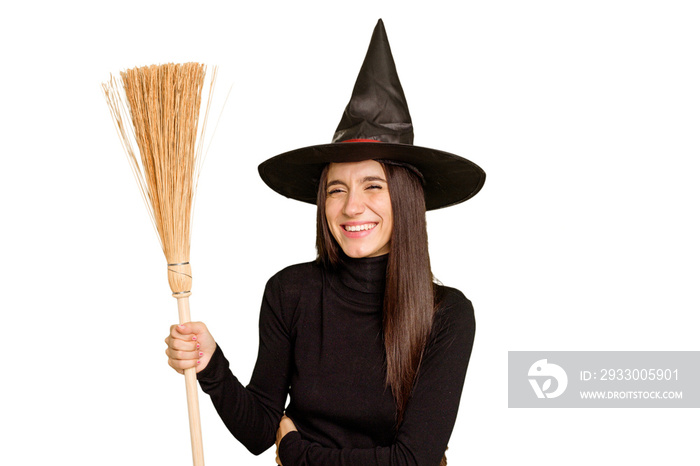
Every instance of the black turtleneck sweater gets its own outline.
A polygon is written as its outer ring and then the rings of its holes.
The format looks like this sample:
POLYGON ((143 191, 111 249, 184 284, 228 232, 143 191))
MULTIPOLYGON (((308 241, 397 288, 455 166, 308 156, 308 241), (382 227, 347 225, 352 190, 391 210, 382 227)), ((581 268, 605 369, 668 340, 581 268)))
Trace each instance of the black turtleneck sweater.
POLYGON ((292 419, 298 430, 285 436, 280 444, 279 455, 283 465, 365 466, 378 465, 438 465, 447 445, 455 420, 474 337, 475 324, 472 305, 458 290, 439 286, 440 303, 417 382, 399 428, 395 426, 395 403, 390 390, 385 387, 385 359, 382 335, 382 312, 387 256, 363 259, 348 259, 336 270, 328 270, 315 262, 288 267, 271 278, 265 289, 259 324, 260 337, 258 358, 249 386, 243 387, 229 369, 229 365, 219 346, 206 368, 197 375, 201 387, 211 398, 224 423, 236 438, 255 454, 260 454, 274 444, 280 419, 284 412, 292 419), (291 400, 285 411, 287 394, 291 400))

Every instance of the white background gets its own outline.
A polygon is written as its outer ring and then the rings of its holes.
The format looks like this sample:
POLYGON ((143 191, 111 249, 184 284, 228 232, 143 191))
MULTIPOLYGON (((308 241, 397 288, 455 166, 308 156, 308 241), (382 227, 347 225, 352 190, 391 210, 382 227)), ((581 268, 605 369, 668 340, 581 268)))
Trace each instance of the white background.
MULTIPOLYGON (((488 177, 482 193, 465 204, 428 214, 433 271, 443 283, 460 289, 474 302, 478 324, 477 337, 448 457, 451 465, 542 464, 697 464, 697 409, 507 409, 507 351, 512 350, 699 350, 700 184, 700 12, 696 2, 668 1, 296 2, 171 2, 17 2, 3 8, 0 32, 2 248, 2 432, 0 447, 5 464, 127 465, 191 464, 183 380, 166 365, 163 339, 178 313, 167 284, 165 262, 112 123, 99 85, 119 70, 156 63, 194 61, 221 66, 217 100, 233 87, 199 180, 191 253, 194 275, 192 318, 207 323, 246 384, 257 352, 257 314, 265 280, 284 266, 314 259, 314 208, 283 198, 267 188, 257 176, 256 165, 279 152, 329 141, 348 99, 377 18, 383 17, 413 118, 417 144, 461 154, 484 167, 488 177)), ((200 398, 207 465, 274 464, 274 450, 254 458, 229 435, 204 394, 200 398)))

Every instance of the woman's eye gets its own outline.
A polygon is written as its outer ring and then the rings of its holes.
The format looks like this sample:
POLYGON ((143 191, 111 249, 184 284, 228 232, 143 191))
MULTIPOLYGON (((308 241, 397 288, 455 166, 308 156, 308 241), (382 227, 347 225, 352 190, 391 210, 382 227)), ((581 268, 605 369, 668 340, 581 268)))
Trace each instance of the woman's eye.
POLYGON ((365 189, 382 189, 382 186, 378 185, 370 185, 365 189))
POLYGON ((342 190, 340 189, 333 189, 328 191, 328 195, 331 195, 336 194, 342 192, 342 190))

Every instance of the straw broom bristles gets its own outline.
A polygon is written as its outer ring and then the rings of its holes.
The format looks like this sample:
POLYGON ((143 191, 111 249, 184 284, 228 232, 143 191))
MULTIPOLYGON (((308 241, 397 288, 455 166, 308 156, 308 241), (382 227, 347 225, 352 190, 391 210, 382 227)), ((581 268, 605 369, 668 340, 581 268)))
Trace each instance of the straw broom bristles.
MULTIPOLYGON (((180 323, 190 322, 188 297, 191 293, 192 274, 189 263, 190 247, 190 223, 197 179, 202 160, 203 135, 206 127, 216 73, 214 67, 202 124, 199 132, 201 96, 206 74, 206 66, 195 63, 158 65, 130 69, 121 73, 121 82, 128 107, 128 113, 117 78, 103 84, 105 96, 126 153, 160 240, 168 265, 168 279, 173 295, 177 298, 180 323), (136 141, 140 154, 138 158, 133 148, 132 140, 136 141), (130 118, 132 127, 125 123, 130 118)), ((185 370, 194 466, 203 466, 203 457, 195 369, 185 370)))
MULTIPOLYGON (((207 98, 201 134, 198 133, 201 96, 206 74, 206 66, 196 63, 157 65, 130 69, 120 73, 129 112, 127 113, 117 80, 113 78, 102 86, 123 144, 157 232, 168 264, 181 264, 189 262, 190 248, 190 224, 196 184, 202 157, 203 133, 206 125, 211 98, 207 98), (137 143, 141 158, 136 156, 132 144, 132 138, 137 143), (134 127, 128 128, 124 122, 128 118, 134 127)), ((175 296, 183 296, 191 290, 191 274, 188 265, 169 266, 169 283, 175 296)), ((214 68, 209 92, 211 97, 216 72, 214 68)))

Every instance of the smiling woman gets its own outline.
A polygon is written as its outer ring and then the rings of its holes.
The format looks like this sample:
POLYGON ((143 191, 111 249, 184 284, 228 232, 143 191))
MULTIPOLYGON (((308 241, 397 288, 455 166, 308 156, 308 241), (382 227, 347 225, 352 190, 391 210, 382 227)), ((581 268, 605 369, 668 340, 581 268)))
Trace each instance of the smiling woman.
POLYGON ((454 424, 473 343, 475 327, 472 305, 460 291, 433 282, 428 248, 425 210, 458 204, 476 194, 484 183, 484 172, 472 162, 450 153, 414 146, 411 121, 381 20, 377 26, 351 99, 331 144, 299 149, 269 159, 258 167, 262 178, 274 190, 291 198, 317 204, 317 260, 291 266, 275 274, 267 283, 260 314, 260 342, 257 362, 249 385, 245 388, 231 372, 222 351, 202 322, 173 326, 167 339, 169 363, 178 371, 197 366, 198 380, 232 434, 256 455, 276 444, 278 465, 370 466, 446 464, 445 452, 454 424))

